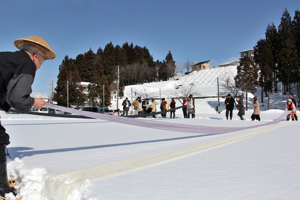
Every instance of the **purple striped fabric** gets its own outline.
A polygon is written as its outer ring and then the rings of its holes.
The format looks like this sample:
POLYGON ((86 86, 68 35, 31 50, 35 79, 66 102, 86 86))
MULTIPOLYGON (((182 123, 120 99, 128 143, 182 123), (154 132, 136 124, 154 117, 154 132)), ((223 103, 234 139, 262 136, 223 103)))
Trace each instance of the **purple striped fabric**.
POLYGON ((280 116, 276 119, 267 123, 252 126, 244 127, 217 127, 197 125, 178 124, 172 123, 161 122, 150 120, 139 119, 135 118, 131 118, 115 116, 99 113, 78 110, 52 104, 46 104, 45 107, 51 108, 57 110, 70 113, 97 119, 105 120, 130 125, 144 127, 170 131, 181 132, 193 133, 204 134, 219 134, 233 132, 238 131, 270 125, 278 123, 283 119, 289 114, 291 114, 291 111, 286 111, 280 116))

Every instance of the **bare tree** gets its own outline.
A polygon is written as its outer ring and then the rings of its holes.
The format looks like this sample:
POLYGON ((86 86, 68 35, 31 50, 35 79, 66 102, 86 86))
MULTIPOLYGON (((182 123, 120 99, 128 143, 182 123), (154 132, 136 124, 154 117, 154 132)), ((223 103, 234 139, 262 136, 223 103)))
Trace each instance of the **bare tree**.
POLYGON ((175 72, 177 74, 183 74, 185 72, 186 68, 186 66, 185 65, 181 63, 177 63, 176 65, 175 72))
POLYGON ((136 90, 135 88, 134 93, 136 97, 138 96, 142 98, 140 99, 150 98, 148 97, 153 97, 154 95, 154 93, 149 91, 149 88, 144 88, 144 87, 140 90, 136 90))
POLYGON ((184 65, 187 70, 187 72, 190 72, 191 68, 191 66, 195 64, 197 62, 193 61, 188 61, 188 59, 186 63, 184 63, 184 65))
POLYGON ((182 102, 181 100, 182 98, 186 98, 190 95, 192 94, 194 97, 199 96, 200 96, 200 93, 196 92, 194 86, 195 88, 195 84, 193 83, 186 85, 175 85, 175 89, 179 90, 177 91, 179 92, 172 93, 172 97, 175 98, 176 98, 181 102, 182 102))
POLYGON ((220 80, 220 82, 221 86, 225 88, 229 91, 234 95, 234 98, 236 98, 240 89, 236 87, 235 81, 234 77, 236 76, 231 73, 233 72, 225 72, 225 73, 220 80))

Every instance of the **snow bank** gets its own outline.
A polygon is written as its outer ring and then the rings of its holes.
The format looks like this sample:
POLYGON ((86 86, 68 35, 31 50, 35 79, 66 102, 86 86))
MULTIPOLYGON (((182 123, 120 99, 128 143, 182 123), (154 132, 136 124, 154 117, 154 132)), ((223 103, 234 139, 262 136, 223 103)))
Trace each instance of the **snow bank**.
MULTIPOLYGON (((28 169, 25 166, 24 162, 18 158, 15 158, 15 160, 8 162, 7 166, 8 176, 9 179, 16 179, 19 184, 15 187, 18 192, 18 196, 16 197, 12 194, 6 194, 6 198, 7 197, 13 200, 22 196, 22 200, 47 200, 47 198, 42 196, 42 190, 48 177, 46 169, 42 168, 38 168, 28 169)), ((67 194, 66 193, 67 200, 85 200, 85 194, 88 189, 91 185, 90 181, 86 179, 79 187, 74 189, 67 194)), ((63 180, 65 184, 70 184, 74 181, 67 179, 69 180, 63 180)), ((89 200, 93 200, 90 197, 89 200)))

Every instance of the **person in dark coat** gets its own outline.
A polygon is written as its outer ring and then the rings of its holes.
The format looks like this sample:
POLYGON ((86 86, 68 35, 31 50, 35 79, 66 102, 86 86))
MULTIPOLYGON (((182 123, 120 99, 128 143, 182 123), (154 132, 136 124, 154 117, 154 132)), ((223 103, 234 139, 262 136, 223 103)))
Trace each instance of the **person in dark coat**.
POLYGON ((183 102, 182 105, 183 105, 182 109, 184 117, 184 118, 188 118, 187 111, 187 99, 185 98, 183 98, 183 102))
POLYGON ((123 114, 124 116, 128 116, 128 112, 131 105, 131 104, 127 97, 126 98, 123 102, 122 104, 123 106, 123 114))
POLYGON ((149 113, 147 111, 149 107, 149 100, 147 97, 142 103, 143 114, 149 113))
POLYGON ((237 115, 239 116, 241 120, 244 120, 243 115, 245 115, 245 108, 243 104, 242 96, 238 96, 237 98, 238 100, 236 106, 238 110, 239 111, 237 115))
MULTIPOLYGON (((32 37, 17 39, 14 41, 14 45, 21 51, 11 52, 0 52, 0 108, 7 112, 12 107, 21 112, 28 112, 32 107, 32 106, 38 109, 42 108, 47 103, 43 100, 38 98, 33 98, 29 95, 32 93, 32 86, 35 76, 36 71, 40 68, 44 61, 53 59, 57 56, 44 39, 38 36, 32 36, 32 37)), ((10 144, 9 138, 10 138, 0 121, 0 197, 5 197, 5 193, 12 193, 16 194, 14 187, 9 187, 6 162, 6 146, 10 144)))
MULTIPOLYGON (((171 99, 170 108, 172 109, 176 107, 176 103, 174 99, 174 98, 171 99)), ((172 114, 174 119, 175 117, 175 110, 171 111, 170 112, 170 118, 172 118, 172 114)))
POLYGON ((228 94, 225 100, 226 116, 227 121, 228 119, 228 114, 230 114, 230 120, 232 120, 232 115, 234 114, 232 114, 234 107, 235 101, 233 97, 232 98, 230 94, 228 94))

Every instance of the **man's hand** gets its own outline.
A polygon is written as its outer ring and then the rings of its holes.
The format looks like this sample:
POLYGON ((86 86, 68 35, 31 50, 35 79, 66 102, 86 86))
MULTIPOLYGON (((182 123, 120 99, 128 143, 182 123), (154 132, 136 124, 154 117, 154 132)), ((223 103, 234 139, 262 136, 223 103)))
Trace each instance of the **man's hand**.
POLYGON ((33 106, 38 109, 42 108, 46 103, 47 102, 43 100, 38 98, 34 98, 34 102, 33 106))

